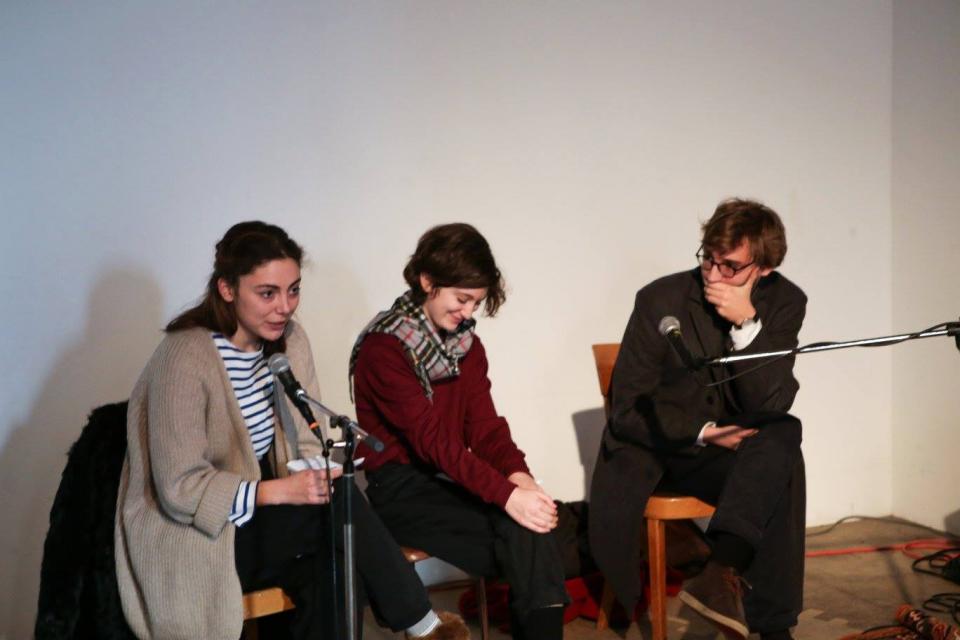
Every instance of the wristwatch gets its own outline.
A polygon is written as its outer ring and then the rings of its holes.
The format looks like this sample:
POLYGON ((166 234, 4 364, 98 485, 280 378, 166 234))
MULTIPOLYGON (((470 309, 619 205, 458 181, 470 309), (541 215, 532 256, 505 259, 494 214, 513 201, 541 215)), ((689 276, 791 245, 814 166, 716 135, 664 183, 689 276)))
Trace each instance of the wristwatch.
POLYGON ((759 321, 759 314, 757 311, 752 317, 744 319, 739 325, 735 325, 737 329, 740 330, 751 327, 759 321))

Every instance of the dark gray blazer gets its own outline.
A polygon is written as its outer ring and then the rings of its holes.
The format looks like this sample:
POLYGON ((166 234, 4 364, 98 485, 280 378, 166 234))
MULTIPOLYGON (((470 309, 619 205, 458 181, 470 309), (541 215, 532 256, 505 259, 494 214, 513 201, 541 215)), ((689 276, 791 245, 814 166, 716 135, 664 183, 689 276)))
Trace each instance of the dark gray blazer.
MULTIPOLYGON (((706 421, 715 421, 722 425, 726 419, 737 414, 760 411, 789 411, 799 386, 792 372, 795 357, 787 357, 728 383, 708 389, 703 384, 755 367, 759 360, 710 368, 690 375, 666 339, 658 333, 658 325, 663 316, 672 315, 680 321, 686 345, 695 357, 714 357, 728 352, 729 325, 703 297, 700 268, 660 278, 637 292, 635 306, 624 334, 611 381, 611 414, 604 432, 592 482, 589 531, 592 554, 621 602, 631 612, 643 590, 638 574, 640 531, 646 502, 664 474, 658 455, 697 455, 703 449, 694 444, 706 421)), ((742 354, 794 348, 805 313, 806 297, 802 290, 776 271, 760 279, 751 298, 762 322, 762 329, 742 354)))

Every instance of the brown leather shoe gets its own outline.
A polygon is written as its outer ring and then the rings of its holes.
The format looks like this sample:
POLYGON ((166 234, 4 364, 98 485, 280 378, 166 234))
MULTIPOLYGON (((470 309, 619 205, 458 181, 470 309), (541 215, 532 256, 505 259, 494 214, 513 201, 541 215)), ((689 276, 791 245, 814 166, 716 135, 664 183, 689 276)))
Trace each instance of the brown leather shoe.
POLYGON ((723 566, 709 561, 702 573, 684 584, 684 588, 678 595, 683 602, 718 627, 728 639, 745 640, 749 633, 742 601, 744 581, 732 568, 723 566))
POLYGON ((436 613, 440 619, 440 624, 435 627, 430 633, 422 636, 412 636, 405 634, 406 638, 418 640, 470 640, 471 636, 470 631, 468 627, 460 616, 451 612, 444 611, 440 611, 436 613))

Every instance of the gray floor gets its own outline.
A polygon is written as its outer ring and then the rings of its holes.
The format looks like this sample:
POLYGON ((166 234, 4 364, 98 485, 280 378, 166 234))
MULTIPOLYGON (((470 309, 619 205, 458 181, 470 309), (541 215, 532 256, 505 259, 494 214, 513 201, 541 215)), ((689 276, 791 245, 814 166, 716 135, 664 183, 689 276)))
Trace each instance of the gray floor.
MULTIPOLYGON (((940 592, 960 592, 960 586, 940 578, 915 573, 911 569, 911 559, 899 551, 890 551, 808 559, 806 567, 805 608, 794 631, 795 640, 820 640, 835 639, 873 626, 892 623, 895 609, 905 602, 919 607, 928 596, 940 592)), ((938 536, 937 532, 903 521, 890 519, 845 522, 824 533, 825 527, 809 529, 807 542, 808 550, 890 544, 938 536)), ((668 602, 669 637, 690 640, 711 640, 721 637, 672 597, 668 602)), ((595 631, 592 620, 578 619, 565 626, 565 640, 617 639, 636 640, 650 637, 649 623, 624 630, 595 631)), ((404 634, 393 634, 378 628, 368 614, 363 636, 368 640, 402 638, 404 634)), ((436 607, 455 611, 459 591, 445 591, 432 594, 436 607)), ((508 635, 493 630, 491 640, 505 640, 508 635)), ((472 623, 475 638, 480 638, 479 625, 472 623)))

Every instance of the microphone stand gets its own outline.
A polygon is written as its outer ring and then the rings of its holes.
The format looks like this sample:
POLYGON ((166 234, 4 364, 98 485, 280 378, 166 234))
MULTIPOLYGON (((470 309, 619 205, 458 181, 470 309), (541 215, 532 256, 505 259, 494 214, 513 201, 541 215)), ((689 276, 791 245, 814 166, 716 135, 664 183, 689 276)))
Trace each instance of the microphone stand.
POLYGON ((943 336, 954 336, 956 340, 958 349, 960 349, 960 322, 948 322, 935 326, 943 328, 933 328, 914 333, 903 334, 838 342, 828 342, 816 343, 792 349, 757 353, 724 356, 704 359, 702 365, 717 366, 737 362, 763 358, 785 357, 791 355, 833 350, 861 346, 883 346, 916 339, 943 336))
MULTIPOLYGON (((344 485, 344 548, 345 568, 344 566, 347 640, 358 640, 358 612, 357 607, 355 537, 353 518, 353 504, 355 487, 354 478, 355 474, 354 453, 357 439, 364 439, 374 451, 382 451, 384 446, 381 441, 364 430, 346 416, 334 412, 319 401, 300 391, 297 395, 303 401, 313 406, 330 419, 330 426, 343 429, 345 458, 343 467, 344 485)), ((324 450, 329 446, 324 442, 324 450)))

